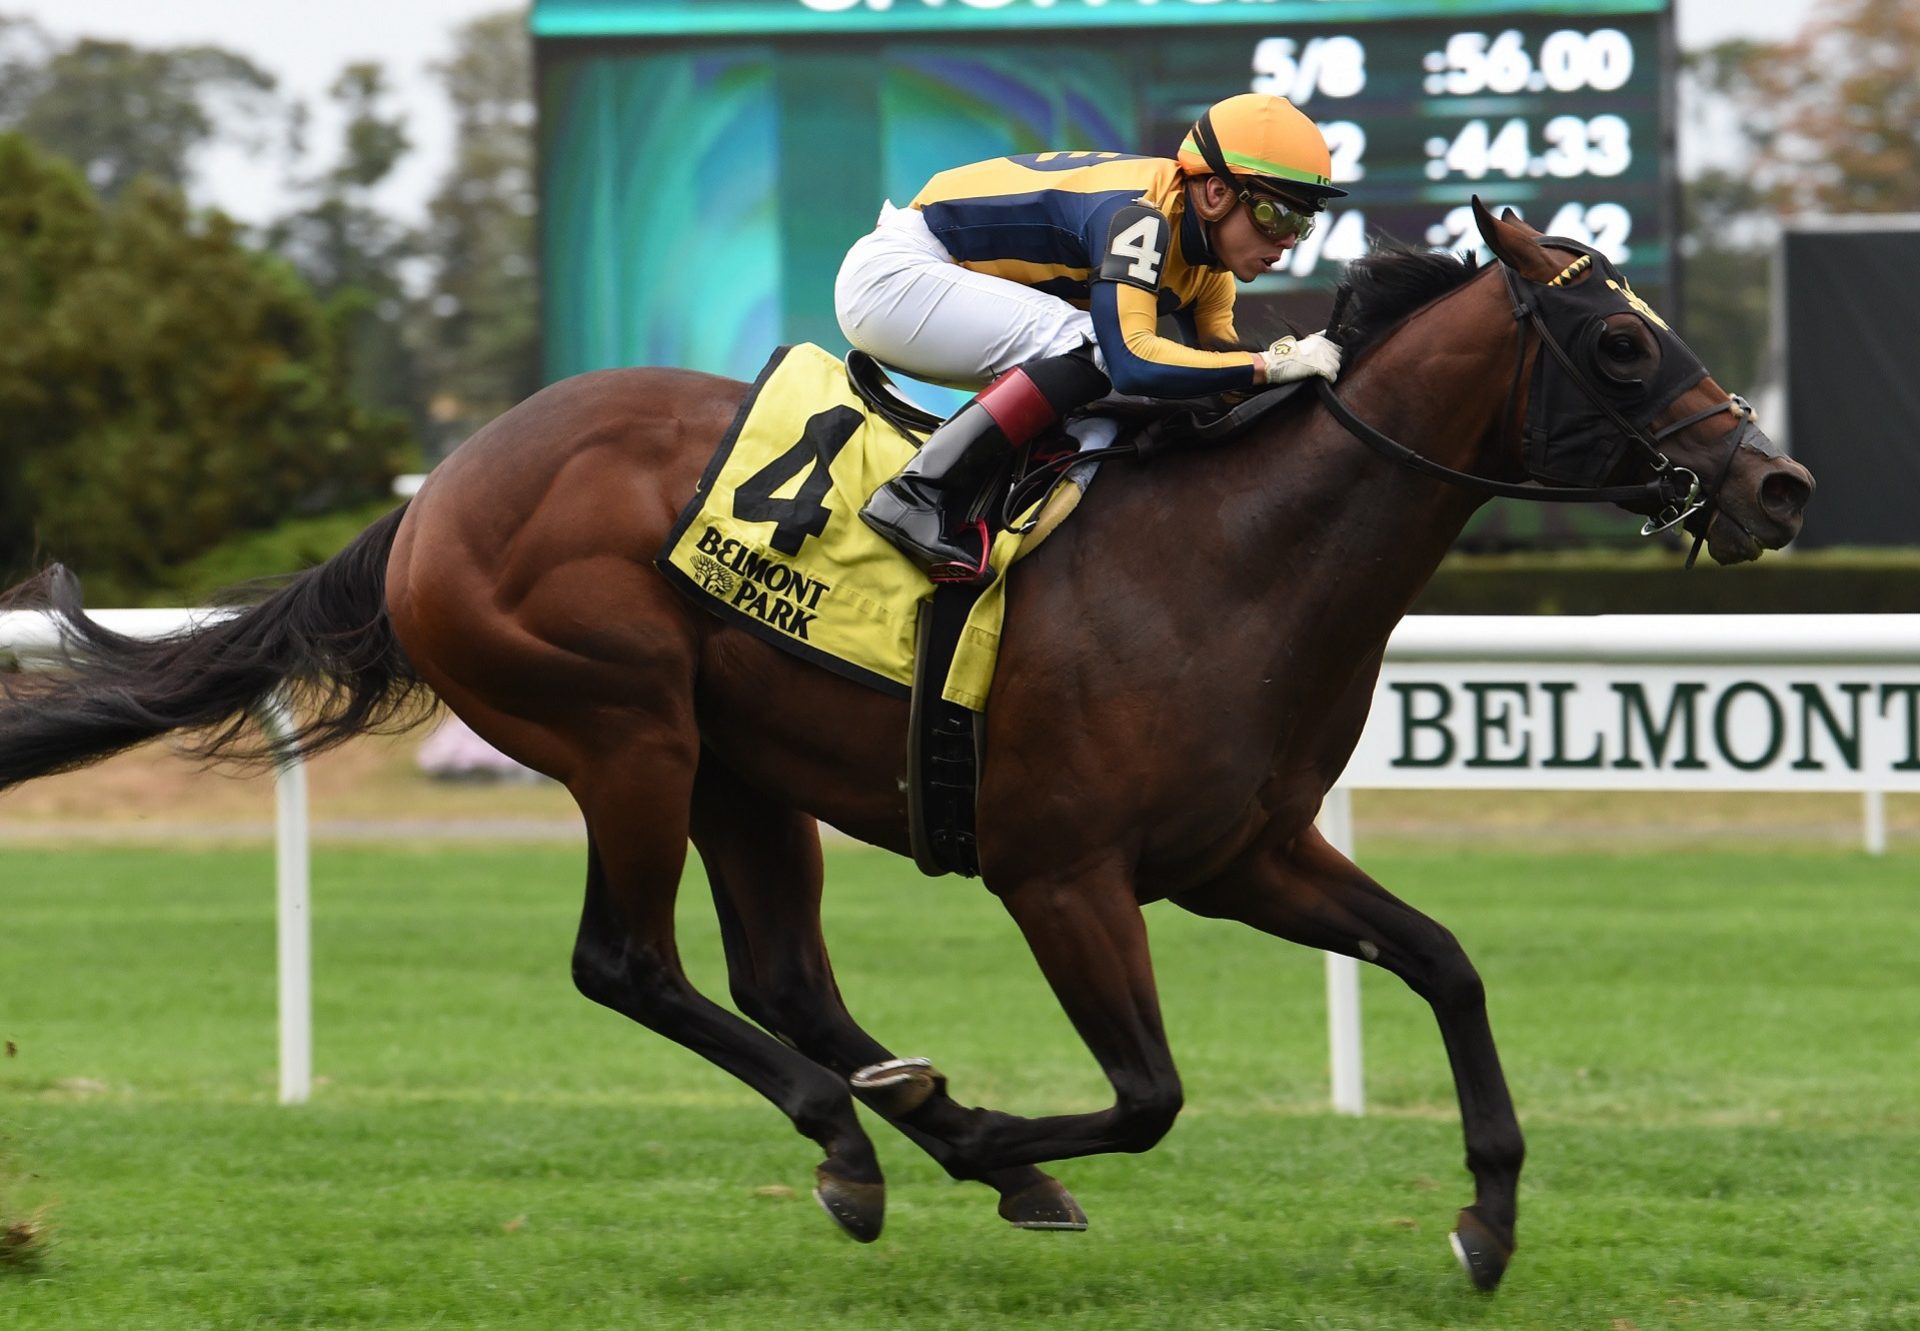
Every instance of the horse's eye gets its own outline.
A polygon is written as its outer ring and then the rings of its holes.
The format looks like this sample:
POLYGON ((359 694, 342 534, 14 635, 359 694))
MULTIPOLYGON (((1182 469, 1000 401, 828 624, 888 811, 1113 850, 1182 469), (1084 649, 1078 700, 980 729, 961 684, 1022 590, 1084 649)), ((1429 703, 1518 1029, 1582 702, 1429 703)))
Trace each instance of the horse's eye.
POLYGON ((1613 334, 1603 340, 1603 350, 1609 358, 1624 363, 1633 361, 1641 355, 1638 343, 1631 337, 1625 334, 1613 334))

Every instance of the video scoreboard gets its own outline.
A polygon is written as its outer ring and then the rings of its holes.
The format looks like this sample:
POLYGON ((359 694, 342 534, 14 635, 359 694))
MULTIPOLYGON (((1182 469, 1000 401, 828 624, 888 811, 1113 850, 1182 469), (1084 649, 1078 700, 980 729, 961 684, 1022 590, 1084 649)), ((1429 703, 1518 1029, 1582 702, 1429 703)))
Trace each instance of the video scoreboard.
POLYGON ((1375 235, 1448 250, 1477 247, 1468 199, 1514 208, 1539 229, 1586 241, 1610 256, 1656 305, 1669 296, 1674 229, 1671 10, 1663 0, 760 0, 538 0, 531 21, 538 40, 549 371, 555 376, 604 364, 676 363, 750 377, 775 343, 803 338, 843 346, 831 312, 832 277, 848 244, 870 227, 883 197, 903 204, 934 171, 989 156, 1060 149, 1120 150, 1170 157, 1200 110, 1247 89, 1288 96, 1324 128, 1337 182, 1350 191, 1276 272, 1241 290, 1243 333, 1324 316, 1340 264, 1364 254, 1375 235))
POLYGON ((1274 292, 1323 287, 1327 268, 1363 255, 1375 233, 1418 245, 1455 249, 1479 245, 1467 202, 1476 193, 1493 206, 1512 206, 1539 229, 1591 243, 1619 264, 1635 284, 1656 292, 1665 287, 1671 230, 1665 177, 1662 15, 1474 15, 1463 21, 1457 13, 1445 20, 1286 24, 1284 30, 1206 31, 1157 47, 1144 65, 1142 144, 1174 144, 1229 74, 1239 74, 1241 88, 1286 96, 1319 122, 1332 153, 1334 182, 1351 191, 1289 258, 1286 274, 1255 286, 1274 292))

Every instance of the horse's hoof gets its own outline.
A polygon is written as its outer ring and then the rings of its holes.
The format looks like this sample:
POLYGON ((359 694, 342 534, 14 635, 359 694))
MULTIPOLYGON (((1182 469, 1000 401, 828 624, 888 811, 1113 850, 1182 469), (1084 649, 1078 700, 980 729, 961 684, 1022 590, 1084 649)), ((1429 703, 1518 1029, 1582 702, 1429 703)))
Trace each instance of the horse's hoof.
POLYGON ((1513 1254, 1513 1247, 1498 1236, 1492 1227, 1481 1218, 1473 1206, 1459 1211, 1455 1229, 1449 1236, 1450 1245, 1457 1260, 1477 1289, 1491 1291, 1497 1288, 1513 1254))
POLYGON ((926 1058, 901 1058, 881 1062, 855 1071, 848 1080, 852 1088, 868 1106, 888 1119, 899 1119, 919 1108, 937 1091, 945 1086, 946 1078, 926 1058))
POLYGON ((1016 1228, 1040 1230, 1085 1231, 1088 1227, 1088 1219, 1069 1191, 1056 1180, 1050 1178, 1016 1193, 1003 1196, 998 1207, 998 1214, 1016 1228))
POLYGON ((885 1209, 885 1188, 883 1183, 859 1183, 831 1174, 823 1164, 816 1169, 816 1186, 813 1195, 829 1216, 851 1237, 863 1243, 874 1241, 882 1231, 885 1209))

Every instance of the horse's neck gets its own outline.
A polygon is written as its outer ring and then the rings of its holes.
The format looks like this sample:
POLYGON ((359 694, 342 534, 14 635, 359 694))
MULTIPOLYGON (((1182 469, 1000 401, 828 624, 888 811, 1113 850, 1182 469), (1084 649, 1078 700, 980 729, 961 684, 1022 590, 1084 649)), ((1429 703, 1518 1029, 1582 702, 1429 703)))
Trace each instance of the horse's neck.
MULTIPOLYGON (((1375 453, 1324 413, 1313 413, 1270 446, 1253 450, 1264 473, 1255 492, 1277 497, 1265 538, 1288 571, 1285 594, 1314 626, 1359 654, 1384 643, 1483 499, 1471 491, 1420 475, 1375 453)), ((1484 278, 1423 310, 1371 351, 1339 380, 1341 396, 1360 418, 1437 463, 1462 471, 1476 468, 1502 409, 1511 372, 1514 335, 1484 278)))

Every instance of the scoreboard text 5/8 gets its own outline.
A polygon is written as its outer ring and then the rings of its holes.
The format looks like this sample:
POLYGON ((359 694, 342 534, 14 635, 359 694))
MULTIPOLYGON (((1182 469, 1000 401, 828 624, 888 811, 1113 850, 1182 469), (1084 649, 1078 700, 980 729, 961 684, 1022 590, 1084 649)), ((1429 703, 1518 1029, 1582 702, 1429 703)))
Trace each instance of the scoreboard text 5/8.
POLYGON ((1284 34, 1210 31, 1160 43, 1146 81, 1143 136, 1149 145, 1174 143, 1236 68, 1250 90, 1286 96, 1320 123, 1332 156, 1332 175, 1351 195, 1333 202, 1320 227, 1288 257, 1284 272, 1260 280, 1254 291, 1278 295, 1326 284, 1324 269, 1364 255, 1370 236, 1381 232, 1406 243, 1452 249, 1478 245, 1467 201, 1476 193, 1493 206, 1512 206, 1538 229, 1595 245, 1651 295, 1667 288, 1671 238, 1663 15, 1493 16, 1491 21, 1420 21, 1334 26, 1289 26, 1284 34))

